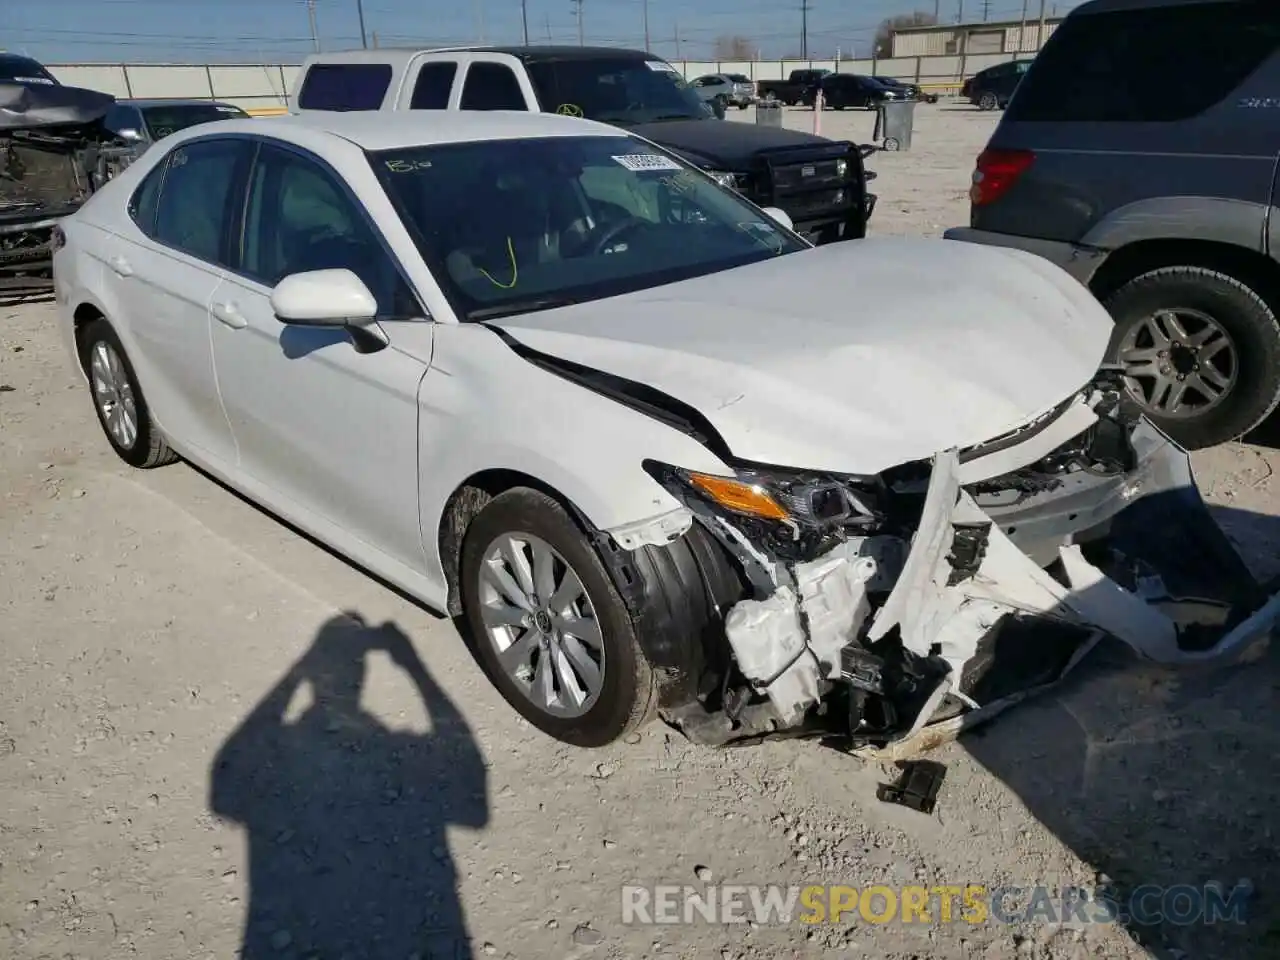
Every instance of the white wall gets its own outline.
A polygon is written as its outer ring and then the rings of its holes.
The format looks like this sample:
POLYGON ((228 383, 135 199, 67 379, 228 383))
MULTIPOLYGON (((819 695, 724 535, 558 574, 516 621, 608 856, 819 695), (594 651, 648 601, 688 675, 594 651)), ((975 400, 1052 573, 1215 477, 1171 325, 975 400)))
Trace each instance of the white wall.
MULTIPOLYGON (((296 65, 264 64, 225 65, 81 63, 48 65, 51 72, 64 84, 103 91, 119 98, 192 98, 225 100, 249 109, 283 107, 298 71, 296 65)), ((1015 58, 1015 52, 985 55, 900 57, 881 60, 838 60, 672 61, 687 79, 709 73, 742 73, 756 80, 785 79, 794 69, 822 69, 892 77, 936 86, 941 93, 958 86, 965 78, 990 65, 1015 58)))

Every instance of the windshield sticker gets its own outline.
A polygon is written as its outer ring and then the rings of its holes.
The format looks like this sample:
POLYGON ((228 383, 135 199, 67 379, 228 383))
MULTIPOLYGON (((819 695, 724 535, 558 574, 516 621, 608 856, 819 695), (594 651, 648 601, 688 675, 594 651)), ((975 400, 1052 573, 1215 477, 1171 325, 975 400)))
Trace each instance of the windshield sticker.
POLYGON ((674 66, 664 61, 656 60, 646 60, 645 62, 650 70, 661 72, 679 73, 674 66))
POLYGON ((240 108, 232 106, 216 106, 215 109, 219 112, 233 114, 241 112, 240 108))
POLYGON ((424 159, 407 159, 399 158, 386 161, 385 166, 390 172, 397 173, 407 173, 422 170, 426 170, 432 168, 432 162, 424 159))
POLYGON ((568 103, 563 103, 555 108, 555 114, 563 116, 582 118, 584 115, 582 108, 576 104, 568 103))
POLYGON ((631 155, 618 155, 612 156, 613 160, 628 170, 635 172, 662 171, 683 171, 682 167, 674 161, 666 157, 659 155, 635 154, 631 155))
POLYGON ((15 76, 13 82, 22 83, 33 84, 54 85, 54 81, 48 78, 42 77, 31 77, 15 76))

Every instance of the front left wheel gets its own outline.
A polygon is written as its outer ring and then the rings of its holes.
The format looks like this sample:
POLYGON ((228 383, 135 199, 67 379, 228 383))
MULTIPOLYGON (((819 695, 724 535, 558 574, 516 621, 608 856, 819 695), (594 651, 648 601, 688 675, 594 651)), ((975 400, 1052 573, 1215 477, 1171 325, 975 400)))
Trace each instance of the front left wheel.
POLYGON ((80 337, 80 359, 89 381, 95 411, 107 439, 119 457, 134 468, 148 469, 174 462, 177 456, 154 423, 132 366, 117 334, 106 320, 100 318, 90 322, 80 337))
POLYGON ((565 509, 547 494, 519 487, 496 496, 469 525, 463 543, 459 574, 464 616, 478 661, 504 698, 533 725, 554 738, 581 747, 605 746, 647 721, 656 707, 656 684, 652 668, 642 652, 633 621, 593 546, 565 509))

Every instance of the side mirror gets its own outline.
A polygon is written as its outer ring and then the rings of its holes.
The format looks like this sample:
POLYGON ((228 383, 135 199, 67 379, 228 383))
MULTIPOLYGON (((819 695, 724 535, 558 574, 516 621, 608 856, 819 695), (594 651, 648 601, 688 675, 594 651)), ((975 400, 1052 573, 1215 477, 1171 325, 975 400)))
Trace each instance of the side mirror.
POLYGON ((116 132, 117 137, 125 142, 135 143, 139 142, 143 139, 139 130, 132 128, 122 128, 116 132))
POLYGON ((352 271, 345 269, 325 269, 292 274, 285 277, 273 289, 270 300, 273 313, 282 323, 306 326, 335 327, 360 327, 373 323, 377 313, 377 301, 363 282, 352 271))
POLYGON ((789 231, 794 231, 794 225, 792 220, 788 214, 780 208, 771 206, 762 209, 762 212, 771 219, 789 231))

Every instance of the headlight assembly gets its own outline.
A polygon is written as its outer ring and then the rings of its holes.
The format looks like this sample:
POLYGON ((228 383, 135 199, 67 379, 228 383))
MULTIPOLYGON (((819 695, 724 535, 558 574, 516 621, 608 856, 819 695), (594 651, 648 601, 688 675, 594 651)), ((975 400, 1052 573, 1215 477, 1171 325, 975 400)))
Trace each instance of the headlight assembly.
POLYGON ((677 497, 686 500, 691 496, 724 514, 782 523, 798 531, 802 528, 811 530, 828 529, 851 525, 865 527, 877 525, 883 517, 881 506, 882 486, 876 477, 826 477, 798 472, 743 467, 730 476, 705 474, 646 460, 645 470, 677 497))

